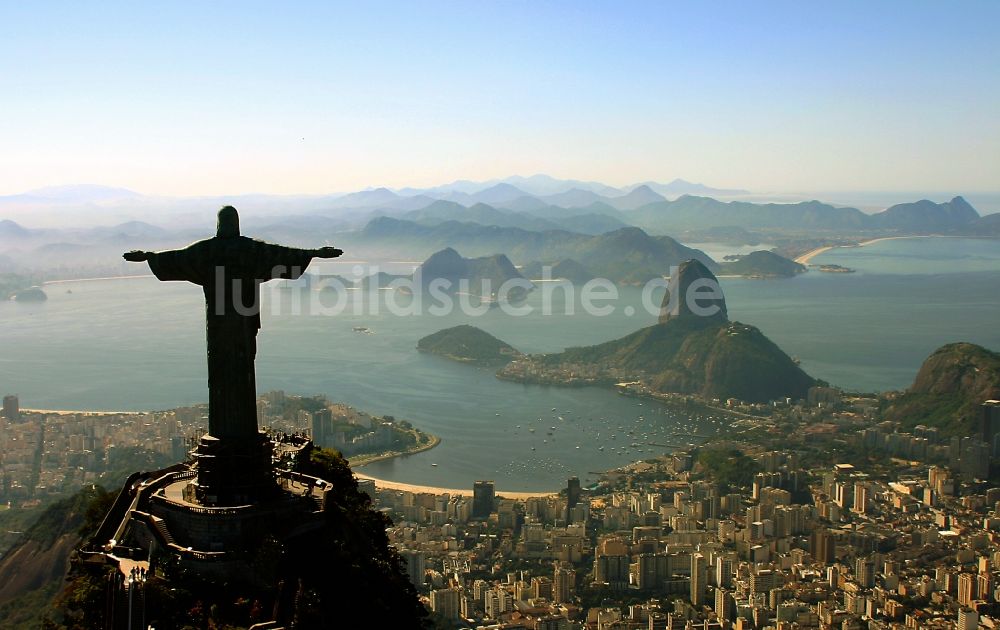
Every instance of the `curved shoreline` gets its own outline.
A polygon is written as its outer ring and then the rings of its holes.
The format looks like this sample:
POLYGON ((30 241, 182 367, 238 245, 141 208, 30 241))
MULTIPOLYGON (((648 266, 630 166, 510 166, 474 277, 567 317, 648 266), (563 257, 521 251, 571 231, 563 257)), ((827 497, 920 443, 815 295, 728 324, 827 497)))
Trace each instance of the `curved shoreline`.
MULTIPOLYGON (((64 409, 60 410, 52 409, 21 408, 19 412, 49 415, 82 415, 87 414, 101 416, 126 415, 144 415, 154 413, 163 413, 149 410, 139 411, 117 410, 76 410, 64 409)), ((428 433, 418 432, 430 438, 428 442, 409 450, 397 452, 387 452, 374 455, 367 459, 362 455, 358 457, 363 463, 351 465, 359 468, 372 463, 396 457, 415 454, 429 450, 439 445, 441 441, 441 437, 428 433)))
MULTIPOLYGON (((354 474, 356 478, 374 481, 377 488, 392 490, 407 491, 416 493, 449 494, 455 496, 473 496, 473 489, 460 489, 429 486, 384 480, 355 471, 354 474)), ((558 491, 518 492, 512 492, 496 489, 495 494, 499 497, 514 499, 542 498, 558 495, 558 491)))
POLYGON ((834 246, 823 246, 810 251, 794 259, 794 262, 805 265, 809 264, 810 260, 814 257, 840 246, 834 246))
POLYGON ((927 238, 973 238, 971 237, 952 235, 941 235, 931 234, 929 235, 918 235, 896 236, 879 237, 861 241, 852 245, 832 245, 819 247, 809 251, 794 259, 794 262, 802 264, 808 264, 811 259, 830 250, 840 248, 846 248, 863 247, 884 241, 910 239, 927 238))
MULTIPOLYGON (((377 462, 402 456, 411 455, 430 450, 439 445, 441 441, 441 437, 431 434, 421 432, 421 435, 425 435, 430 437, 430 441, 426 443, 409 450, 398 452, 388 452, 382 453, 366 458, 362 455, 357 459, 361 459, 361 463, 357 464, 350 463, 352 469, 362 467, 377 462)), ((348 459, 349 463, 352 460, 348 459)))

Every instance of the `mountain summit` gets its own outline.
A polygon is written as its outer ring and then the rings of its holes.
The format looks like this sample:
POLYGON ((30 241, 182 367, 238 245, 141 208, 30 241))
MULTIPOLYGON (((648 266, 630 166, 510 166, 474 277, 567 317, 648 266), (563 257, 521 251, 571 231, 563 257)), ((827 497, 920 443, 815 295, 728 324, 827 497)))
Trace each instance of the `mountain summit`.
POLYGON ((529 356, 514 360, 498 372, 499 377, 513 381, 571 385, 597 384, 610 385, 623 382, 639 382, 643 390, 655 394, 692 394, 705 399, 737 398, 748 402, 760 402, 788 398, 803 398, 816 381, 804 372, 792 359, 755 327, 728 320, 725 299, 713 273, 701 261, 689 260, 682 264, 673 275, 658 323, 617 339, 593 346, 570 348, 561 353, 529 356), (675 306, 670 295, 678 298, 675 306))
POLYGON ((419 268, 415 274, 415 278, 424 289, 430 286, 436 281, 445 283, 441 288, 448 292, 457 291, 466 291, 485 298, 496 298, 505 293, 501 290, 508 281, 521 280, 522 285, 506 287, 505 297, 513 301, 522 299, 529 290, 523 285, 532 286, 521 275, 505 255, 499 254, 477 258, 464 258, 453 248, 448 247, 430 256, 419 268))
POLYGON ((947 202, 938 203, 925 199, 910 203, 896 204, 879 213, 872 215, 869 221, 875 228, 915 231, 947 230, 964 226, 979 219, 980 215, 963 197, 957 196, 947 202))
POLYGON ((695 259, 691 259, 682 263, 672 277, 662 302, 658 323, 664 324, 674 320, 689 320, 707 323, 723 323, 728 321, 727 308, 724 295, 716 277, 703 263, 695 259))
POLYGON ((920 424, 938 427, 944 435, 955 436, 974 435, 980 431, 979 421, 980 407, 987 400, 1000 398, 1000 354, 973 343, 961 342, 944 345, 934 351, 922 364, 911 387, 890 403, 884 414, 887 419, 901 421, 904 426, 911 427, 920 424))

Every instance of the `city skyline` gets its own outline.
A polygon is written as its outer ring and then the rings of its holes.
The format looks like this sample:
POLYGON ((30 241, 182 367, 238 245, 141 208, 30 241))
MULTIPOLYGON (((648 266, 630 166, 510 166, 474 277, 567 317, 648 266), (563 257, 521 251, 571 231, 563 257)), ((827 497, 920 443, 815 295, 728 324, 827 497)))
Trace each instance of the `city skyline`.
POLYGON ((959 5, 845 3, 832 8, 775 3, 764 9, 727 2, 710 8, 633 3, 622 7, 577 4, 511 5, 382 4, 371 8, 299 4, 293 9, 257 4, 199 6, 185 3, 153 7, 5 6, 0 12, 10 29, 0 48, 8 63, 4 71, 5 109, 0 131, 6 150, 0 163, 0 195, 46 186, 85 183, 125 187, 155 195, 330 193, 376 187, 431 186, 458 179, 486 180, 536 172, 619 185, 678 177, 719 187, 767 191, 824 190, 949 190, 957 192, 993 191, 1000 164, 1000 92, 994 70, 1000 58, 994 27, 1000 14, 996 4, 972 2, 959 5))

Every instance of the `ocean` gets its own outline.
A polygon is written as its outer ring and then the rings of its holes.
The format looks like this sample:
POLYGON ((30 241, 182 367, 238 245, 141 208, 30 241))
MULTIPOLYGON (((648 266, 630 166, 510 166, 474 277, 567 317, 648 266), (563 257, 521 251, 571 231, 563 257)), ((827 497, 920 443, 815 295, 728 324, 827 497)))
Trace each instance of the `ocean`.
MULTIPOLYGON (((477 317, 465 313, 393 315, 386 308, 394 293, 349 291, 338 297, 345 309, 337 315, 306 314, 293 307, 293 299, 315 300, 318 293, 277 287, 265 292, 263 326, 258 339, 257 380, 260 392, 279 388, 294 394, 323 394, 375 414, 396 416, 443 438, 431 451, 367 465, 363 471, 378 478, 446 487, 470 487, 475 479, 493 479, 503 491, 539 491, 560 488, 571 474, 592 482, 593 473, 652 456, 726 429, 721 417, 690 417, 655 402, 624 397, 602 388, 575 389, 516 384, 497 380, 490 369, 471 367, 415 351, 418 338, 461 322, 476 325, 525 352, 551 352, 617 338, 656 321, 644 307, 641 288, 624 287, 607 317, 565 312, 562 288, 553 285, 553 314, 542 314, 542 290, 533 291, 526 302, 535 312, 516 317, 494 308, 477 317), (374 334, 354 331, 355 327, 368 327, 374 334)), ((812 375, 856 392, 907 388, 924 358, 942 344, 964 340, 1000 350, 1000 240, 926 238, 882 241, 862 248, 837 248, 814 258, 813 263, 838 264, 856 269, 851 275, 811 271, 795 278, 765 280, 721 279, 731 318, 757 326, 812 375)), ((49 284, 45 303, 0 302, 0 393, 18 393, 24 408, 144 410, 171 408, 207 400, 202 293, 198 287, 146 278, 49 284)), ((336 263, 325 263, 324 270, 343 273, 336 263)))

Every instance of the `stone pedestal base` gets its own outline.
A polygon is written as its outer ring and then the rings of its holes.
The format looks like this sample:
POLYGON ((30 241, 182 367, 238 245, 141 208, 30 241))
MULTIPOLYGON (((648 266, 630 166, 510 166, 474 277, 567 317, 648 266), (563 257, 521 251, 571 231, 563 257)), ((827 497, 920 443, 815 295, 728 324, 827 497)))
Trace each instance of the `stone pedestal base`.
POLYGON ((272 463, 272 444, 265 434, 259 433, 254 436, 243 438, 228 437, 221 439, 208 435, 202 437, 195 452, 197 467, 197 481, 192 483, 197 502, 207 506, 232 506, 256 503, 271 497, 276 489, 272 463))

